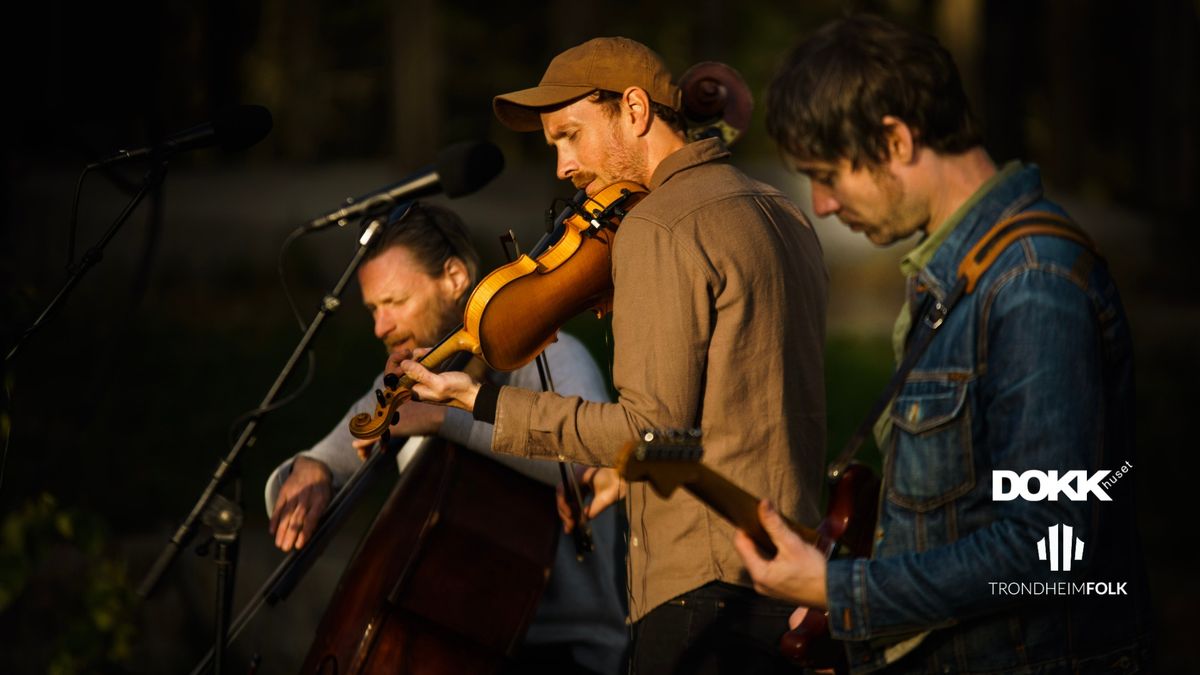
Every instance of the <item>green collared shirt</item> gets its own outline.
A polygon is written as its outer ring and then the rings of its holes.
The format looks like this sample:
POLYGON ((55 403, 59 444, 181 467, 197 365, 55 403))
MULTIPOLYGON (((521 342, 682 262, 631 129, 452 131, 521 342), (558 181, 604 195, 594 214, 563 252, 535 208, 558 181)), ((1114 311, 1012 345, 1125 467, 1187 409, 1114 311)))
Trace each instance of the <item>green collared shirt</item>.
MULTIPOLYGON (((1009 162, 999 171, 986 181, 928 236, 924 237, 916 247, 901 259, 899 266, 901 272, 910 284, 932 259, 941 245, 975 205, 997 185, 1006 180, 1021 169, 1021 162, 1013 160, 1009 162)), ((913 321, 911 308, 906 293, 906 299, 894 323, 892 335, 892 345, 897 366, 903 359, 906 339, 913 321)), ((875 425, 875 437, 878 445, 881 449, 891 430, 889 407, 875 425)))

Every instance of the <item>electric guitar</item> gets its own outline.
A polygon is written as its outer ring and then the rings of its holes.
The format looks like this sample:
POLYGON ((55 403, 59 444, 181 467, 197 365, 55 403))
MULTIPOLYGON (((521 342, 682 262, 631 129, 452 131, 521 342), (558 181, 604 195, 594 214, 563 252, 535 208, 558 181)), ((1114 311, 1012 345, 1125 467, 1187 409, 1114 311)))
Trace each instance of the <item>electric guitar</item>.
MULTIPOLYGON (((761 500, 701 463, 703 453, 699 431, 645 432, 640 440, 628 443, 619 454, 616 469, 620 476, 630 482, 646 481, 662 498, 669 498, 680 486, 747 534, 766 555, 774 556, 776 549, 758 519, 757 506, 761 500)), ((786 519, 789 527, 807 542, 815 546, 828 557, 841 556, 863 557, 870 554, 879 492, 879 479, 863 464, 851 464, 831 487, 825 518, 814 530, 786 519)), ((799 666, 847 672, 844 649, 828 634, 827 613, 809 610, 798 626, 784 633, 780 639, 781 652, 799 666)))

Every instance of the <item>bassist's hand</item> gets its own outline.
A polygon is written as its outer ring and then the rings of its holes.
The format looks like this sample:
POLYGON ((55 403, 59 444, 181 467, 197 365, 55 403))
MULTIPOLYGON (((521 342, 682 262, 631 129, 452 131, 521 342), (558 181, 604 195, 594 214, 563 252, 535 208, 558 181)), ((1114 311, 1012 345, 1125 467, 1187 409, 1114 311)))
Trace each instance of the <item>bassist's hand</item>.
POLYGON ((303 547, 315 531, 321 515, 330 502, 332 491, 332 476, 326 465, 317 460, 298 455, 293 461, 292 471, 280 490, 270 521, 269 530, 275 537, 275 545, 284 552, 303 547))
POLYGON ((755 590, 764 595, 791 601, 803 606, 825 610, 827 605, 826 584, 826 559, 818 549, 803 540, 789 528, 782 517, 766 499, 758 504, 759 519, 777 550, 775 558, 766 559, 753 540, 740 529, 735 533, 734 545, 754 582, 755 590))

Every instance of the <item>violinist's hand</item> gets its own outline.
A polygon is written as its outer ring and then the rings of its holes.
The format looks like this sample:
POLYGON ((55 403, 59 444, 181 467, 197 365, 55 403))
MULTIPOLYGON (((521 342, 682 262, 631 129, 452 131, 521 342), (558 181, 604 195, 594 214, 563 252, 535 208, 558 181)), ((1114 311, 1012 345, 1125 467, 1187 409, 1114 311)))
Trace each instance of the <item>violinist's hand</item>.
POLYGON ((818 549, 804 541, 790 529, 769 501, 763 499, 758 506, 758 516, 766 532, 778 550, 773 559, 766 559, 751 538, 741 529, 736 530, 734 545, 754 582, 754 589, 761 594, 794 602, 801 605, 824 610, 827 606, 826 583, 826 559, 818 549))
MULTIPOLYGON (((619 477, 613 468, 574 466, 575 473, 585 500, 589 492, 593 495, 582 520, 586 522, 596 517, 615 502, 626 496, 627 483, 619 477)), ((572 497, 565 494, 564 486, 560 483, 557 489, 557 509, 564 526, 564 533, 570 533, 575 527, 575 517, 573 512, 572 497)))
POLYGON ((408 377, 414 381, 412 392, 417 399, 424 402, 460 408, 469 412, 473 411, 476 396, 480 386, 470 375, 457 371, 434 373, 413 359, 419 358, 428 352, 428 349, 419 349, 414 352, 399 349, 389 357, 387 372, 408 377))
POLYGON ((284 552, 303 547, 315 531, 321 515, 330 502, 332 490, 332 476, 325 464, 317 460, 298 455, 293 461, 291 473, 281 488, 269 524, 269 530, 275 537, 275 545, 284 552))

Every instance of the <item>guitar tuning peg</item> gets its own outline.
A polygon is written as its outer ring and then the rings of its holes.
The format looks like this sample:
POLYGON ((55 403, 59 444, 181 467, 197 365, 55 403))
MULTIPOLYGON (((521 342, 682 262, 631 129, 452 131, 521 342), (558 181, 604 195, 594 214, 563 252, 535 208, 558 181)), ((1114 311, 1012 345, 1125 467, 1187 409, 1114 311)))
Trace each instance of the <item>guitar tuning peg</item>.
POLYGON ((644 442, 649 443, 655 441, 655 434, 653 430, 645 430, 643 434, 642 438, 644 442))
POLYGON ((701 429, 697 427, 693 427, 688 430, 688 436, 693 439, 699 439, 702 435, 701 429))

